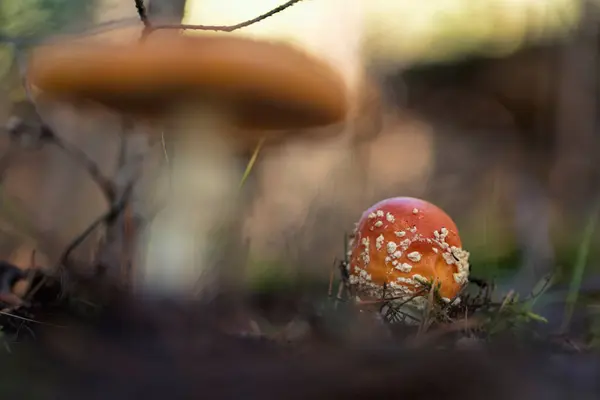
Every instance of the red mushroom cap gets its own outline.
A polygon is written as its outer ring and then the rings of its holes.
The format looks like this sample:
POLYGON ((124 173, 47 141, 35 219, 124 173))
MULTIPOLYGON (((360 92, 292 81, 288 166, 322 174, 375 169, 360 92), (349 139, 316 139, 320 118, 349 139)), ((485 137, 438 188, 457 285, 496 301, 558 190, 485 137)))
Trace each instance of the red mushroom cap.
POLYGON ((432 204, 420 199, 405 197, 397 197, 381 201, 366 210, 357 225, 350 247, 350 262, 349 267, 350 283, 361 297, 373 299, 382 298, 384 285, 386 285, 386 298, 392 297, 409 298, 423 288, 422 281, 440 285, 439 293, 446 302, 455 298, 467 281, 469 270, 468 258, 470 254, 463 250, 457 227, 453 221, 443 210, 432 204))

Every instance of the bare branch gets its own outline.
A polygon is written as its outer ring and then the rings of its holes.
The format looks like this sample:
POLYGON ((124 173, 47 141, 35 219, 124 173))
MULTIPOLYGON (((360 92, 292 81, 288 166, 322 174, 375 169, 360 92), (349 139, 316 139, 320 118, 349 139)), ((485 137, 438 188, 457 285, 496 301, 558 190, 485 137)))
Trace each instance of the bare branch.
POLYGON ((137 11, 140 19, 146 28, 149 28, 151 24, 149 18, 147 14, 147 10, 143 0, 134 0, 137 11))
POLYGON ((90 159, 86 153, 80 149, 63 140, 48 127, 44 125, 42 126, 43 132, 43 138, 58 147, 70 156, 77 162, 81 164, 85 168, 101 190, 108 203, 111 204, 115 202, 116 192, 116 188, 113 182, 105 176, 103 175, 98 166, 94 161, 90 159))
POLYGON ((66 267, 71 254, 78 246, 82 244, 87 237, 98 227, 102 224, 105 223, 109 225, 122 213, 128 203, 130 197, 135 183, 135 178, 128 185, 120 199, 116 203, 112 204, 109 210, 100 216, 72 241, 70 245, 65 250, 59 259, 59 267, 64 266, 66 267))
MULTIPOLYGON (((172 29, 191 30, 219 31, 224 32, 230 32, 241 29, 262 21, 276 14, 285 10, 302 1, 303 0, 290 0, 271 10, 252 19, 238 23, 238 24, 226 26, 212 25, 200 25, 178 24, 165 24, 153 26, 146 25, 145 33, 142 37, 142 39, 148 35, 158 30, 172 29)), ((142 1, 140 0, 136 0, 136 4, 142 1)))

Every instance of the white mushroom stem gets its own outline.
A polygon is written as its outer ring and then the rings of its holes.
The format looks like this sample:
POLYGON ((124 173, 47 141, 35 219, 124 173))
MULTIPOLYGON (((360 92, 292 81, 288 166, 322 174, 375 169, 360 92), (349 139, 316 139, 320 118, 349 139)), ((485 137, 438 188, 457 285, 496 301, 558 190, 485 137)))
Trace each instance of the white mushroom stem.
POLYGON ((137 292, 146 295, 174 298, 188 298, 214 285, 215 267, 211 258, 219 239, 218 230, 231 221, 239 176, 234 164, 235 156, 229 143, 232 119, 226 107, 211 102, 195 102, 177 106, 167 119, 165 136, 172 144, 173 152, 164 179, 160 179, 157 186, 159 198, 168 199, 165 207, 148 226, 148 231, 143 235, 141 244, 138 248, 142 259, 135 266, 137 292))

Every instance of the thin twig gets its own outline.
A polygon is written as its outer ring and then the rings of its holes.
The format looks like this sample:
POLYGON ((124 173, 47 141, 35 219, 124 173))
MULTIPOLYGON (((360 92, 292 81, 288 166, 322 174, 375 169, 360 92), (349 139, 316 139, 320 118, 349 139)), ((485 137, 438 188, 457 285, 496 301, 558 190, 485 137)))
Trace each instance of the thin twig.
POLYGON ((66 266, 66 265, 71 254, 97 227, 104 223, 109 223, 117 218, 125 208, 128 203, 129 197, 133 190, 134 180, 128 185, 119 201, 113 204, 107 212, 100 216, 72 241, 70 245, 66 248, 59 260, 59 266, 66 266))
POLYGON ((335 272, 335 267, 336 267, 338 262, 337 257, 335 258, 330 271, 330 275, 328 291, 328 296, 331 297, 333 292, 333 284, 335 272))
MULTIPOLYGON (((426 293, 428 291, 425 289, 421 289, 413 294, 408 298, 404 295, 400 296, 377 300, 375 302, 383 303, 380 309, 380 313, 387 305, 388 309, 385 315, 385 319, 389 321, 396 320, 396 314, 402 314, 406 317, 407 316, 415 320, 415 318, 407 314, 401 312, 401 309, 410 302, 426 293), (399 304, 395 304, 396 300, 402 300, 399 304)), ((360 304, 368 304, 368 301, 364 301, 360 304)))
POLYGON ((134 0, 135 4, 139 17, 142 22, 144 26, 141 36, 140 40, 142 41, 153 31, 153 27, 148 16, 146 6, 145 8, 144 0, 134 0))
POLYGON ((167 166, 171 165, 170 164, 169 156, 168 153, 165 139, 164 134, 164 130, 161 134, 160 142, 162 147, 164 159, 167 166))
MULTIPOLYGON (((116 187, 108 178, 103 175, 95 162, 89 158, 87 154, 80 149, 65 141, 54 132, 49 126, 42 124, 39 131, 39 138, 42 142, 51 143, 58 147, 70 157, 83 166, 87 170, 91 177, 99 187, 109 204, 114 202, 116 194, 116 187)), ((0 161, 0 178, 9 165, 13 158, 15 151, 15 145, 11 142, 11 146, 0 161)), ((28 128, 21 122, 20 126, 8 130, 14 135, 18 135, 21 129, 28 128)), ((31 103, 36 111, 35 103, 32 100, 31 103)), ((26 81, 22 84, 26 85, 26 81)), ((38 112, 38 117, 41 119, 38 112)))
POLYGON ((0 311, 0 315, 4 315, 8 317, 18 319, 24 321, 30 322, 42 325, 50 326, 58 328, 67 328, 67 326, 51 324, 24 317, 18 315, 3 311, 0 311))
MULTIPOLYGON (((393 302, 399 300, 406 299, 406 295, 396 296, 390 297, 371 300, 362 300, 356 304, 362 305, 366 305, 379 304, 393 302)), ((427 292, 427 289, 422 289, 413 294, 409 298, 398 305, 400 307, 406 304, 411 301, 427 292)))
MULTIPOLYGON (((69 269, 69 259, 73 251, 84 242, 87 237, 98 228, 101 224, 110 222, 116 220, 119 215, 125 210, 132 192, 135 181, 134 178, 125 189, 122 196, 119 201, 113 204, 108 211, 100 216, 95 220, 67 246, 60 257, 58 262, 53 271, 62 271, 64 268, 69 269)), ((28 293, 26 298, 31 298, 48 282, 48 277, 44 276, 28 293)))
POLYGON ((432 284, 428 294, 426 308, 423 317, 419 326, 417 334, 417 338, 426 332, 430 325, 430 320, 431 312, 433 307, 434 297, 435 286, 432 284))
POLYGON ((219 31, 222 32, 230 32, 241 29, 262 21, 276 14, 285 10, 302 1, 303 0, 291 0, 271 10, 252 19, 238 23, 238 24, 228 26, 212 25, 177 24, 167 24, 152 26, 148 29, 147 35, 158 30, 172 29, 191 30, 219 31))
POLYGON ((105 176, 103 175, 98 166, 86 153, 77 147, 63 140, 48 127, 44 125, 43 130, 43 138, 67 153, 70 156, 77 162, 83 165, 86 170, 99 187, 108 203, 111 204, 115 202, 115 199, 117 190, 113 182, 105 176))
POLYGON ((341 281, 338 287, 338 289, 336 297, 334 303, 334 309, 337 309, 339 304, 343 299, 342 296, 346 287, 346 285, 344 281, 341 281))
POLYGON ((460 320, 442 325, 438 328, 414 337, 409 343, 413 346, 422 346, 431 342, 449 333, 462 332, 466 332, 475 328, 479 328, 482 324, 482 321, 476 318, 460 320))
POLYGON ((167 147, 167 145, 164 134, 164 131, 162 131, 161 134, 160 142, 162 147, 165 165, 166 165, 166 169, 168 174, 168 182, 169 192, 173 191, 172 190, 172 180, 173 182, 172 176, 173 174, 167 147))
MULTIPOLYGON (((84 151, 62 139, 57 135, 47 126, 43 126, 43 139, 53 144, 65 152, 69 156, 84 167, 92 179, 98 186, 103 194, 108 204, 113 204, 116 200, 118 190, 116 184, 102 173, 99 167, 84 151)), ((144 158, 146 154, 140 154, 127 162, 141 162, 144 158)), ((124 162, 124 154, 120 155, 120 164, 124 162)), ((121 150, 121 153, 124 151, 124 145, 121 150)))
MULTIPOLYGON (((113 228, 121 232, 122 238, 121 250, 119 260, 121 274, 124 282, 128 284, 132 262, 129 250, 133 241, 132 237, 134 236, 133 220, 131 204, 127 204, 122 213, 122 218, 119 218, 119 222, 113 228)), ((117 171, 123 171, 127 161, 129 149, 126 131, 131 128, 131 121, 125 117, 122 121, 122 128, 120 136, 120 140, 119 155, 117 165, 117 171)), ((106 232, 111 236, 109 245, 113 244, 115 232, 106 232)))
POLYGON ((141 20, 145 27, 149 27, 151 25, 147 14, 147 10, 143 0, 134 0, 135 5, 139 16, 141 20))

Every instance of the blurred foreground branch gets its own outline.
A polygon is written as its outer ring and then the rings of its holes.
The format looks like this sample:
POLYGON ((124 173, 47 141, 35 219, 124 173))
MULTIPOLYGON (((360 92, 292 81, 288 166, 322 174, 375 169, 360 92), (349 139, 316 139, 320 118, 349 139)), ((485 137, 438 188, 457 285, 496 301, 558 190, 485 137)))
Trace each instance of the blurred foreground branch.
MULTIPOLYGON (((55 267, 54 271, 63 271, 74 272, 70 259, 72 254, 89 236, 101 226, 105 226, 107 233, 120 229, 121 217, 128 204, 135 185, 139 177, 139 172, 127 179, 127 183, 123 184, 104 175, 96 162, 89 157, 84 151, 64 140, 44 123, 26 122, 18 117, 13 117, 6 128, 10 137, 11 148, 0 160, 0 170, 7 169, 15 157, 14 152, 25 143, 34 143, 34 148, 48 144, 53 144, 59 148, 69 157, 86 170, 92 179, 100 189, 110 208, 106 212, 98 217, 69 243, 61 254, 55 267)), ((120 170, 128 164, 138 164, 143 160, 146 153, 136 155, 128 160, 124 160, 123 149, 125 143, 122 143, 119 159, 120 170)), ((96 251, 100 255, 114 244, 109 240, 105 240, 96 251)), ((41 119, 36 110, 34 118, 41 119)), ((129 128, 126 123, 124 129, 129 128)), ((100 262, 97 258, 94 263, 100 262)))
POLYGON ((103 224, 110 226, 115 222, 125 209, 129 201, 135 182, 134 178, 127 186, 122 196, 116 202, 112 203, 108 211, 107 211, 95 220, 69 244, 61 256, 58 264, 58 268, 62 266, 67 267, 69 258, 73 251, 97 228, 103 224))

